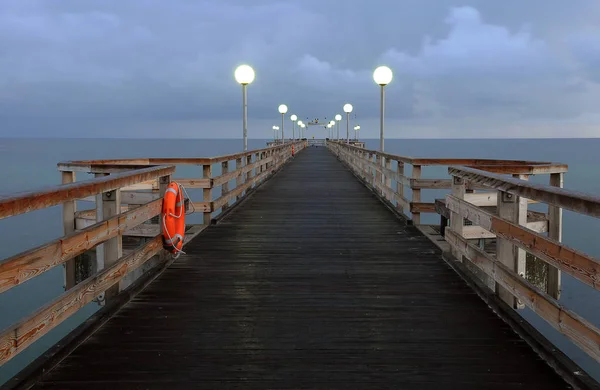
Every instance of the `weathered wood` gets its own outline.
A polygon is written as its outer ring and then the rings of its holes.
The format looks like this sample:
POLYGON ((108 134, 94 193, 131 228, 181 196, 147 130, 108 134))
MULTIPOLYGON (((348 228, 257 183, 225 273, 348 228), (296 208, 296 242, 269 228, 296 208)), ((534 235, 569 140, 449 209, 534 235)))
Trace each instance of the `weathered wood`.
POLYGON ((160 198, 160 195, 158 191, 149 192, 133 191, 121 191, 121 203, 129 205, 140 205, 145 204, 160 198))
MULTIPOLYGON (((149 224, 141 223, 143 224, 134 227, 123 232, 122 236, 141 237, 154 237, 161 233, 161 229, 160 225, 156 224, 149 224)), ((96 224, 95 214, 94 212, 94 217, 91 218, 86 215, 83 217, 78 217, 76 220, 76 226, 78 230, 84 229, 96 224)))
POLYGON ((461 238, 453 232, 447 231, 446 239, 455 247, 459 249, 464 256, 468 258, 490 276, 507 291, 516 297, 557 330, 578 346, 596 361, 600 361, 600 329, 560 304, 550 296, 541 291, 511 270, 492 256, 461 238))
MULTIPOLYGON (((234 179, 236 179, 240 176, 253 169, 267 163, 273 161, 273 157, 268 157, 263 160, 255 162, 251 164, 242 167, 241 165, 238 167, 236 162, 236 169, 230 172, 225 173, 225 172, 221 175, 213 178, 212 183, 213 181, 213 187, 220 186, 234 179)), ((236 184, 236 186, 240 184, 236 184)))
POLYGON ((162 249, 162 242, 159 236, 144 245, 141 249, 121 258, 94 276, 87 279, 42 307, 31 315, 0 333, 0 365, 4 364, 26 348, 72 315, 91 301, 101 293, 115 285, 129 272, 137 268, 162 249))
POLYGON ((6 196, 0 197, 0 219, 49 207, 61 204, 68 201, 84 198, 93 195, 113 190, 157 177, 173 173, 176 168, 159 166, 140 170, 139 171, 117 174, 105 177, 56 186, 46 188, 34 191, 20 193, 16 195, 6 196))
MULTIPOLYGON (((415 214, 420 215, 420 213, 436 213, 435 207, 435 203, 423 202, 416 202, 412 201, 414 202, 410 202, 410 209, 411 213, 415 214)), ((420 222, 420 218, 419 216, 419 220, 420 222)), ((413 217, 413 221, 415 221, 414 219, 413 217)), ((417 224, 416 221, 415 224, 417 224)))
POLYGON ((162 200, 157 200, 148 204, 100 222, 80 231, 77 231, 38 247, 6 259, 0 263, 0 293, 33 278, 46 271, 73 258, 118 235, 141 224, 145 221, 159 214, 162 206, 162 200))
MULTIPOLYGON (((75 217, 76 209, 77 209, 75 200, 71 200, 63 203, 62 217, 63 221, 63 237, 73 232, 76 228, 75 217)), ((76 282, 76 259, 70 259, 64 263, 64 286, 65 290, 72 288, 76 282)), ((74 171, 61 172, 61 184, 67 184, 74 183, 76 180, 76 175, 74 171)), ((0 290, 1 288, 1 281, 0 283, 0 290)))
POLYGON ((545 203, 587 215, 596 217, 600 217, 600 197, 595 196, 575 191, 554 187, 545 186, 499 175, 468 168, 458 168, 450 167, 448 170, 451 175, 462 177, 467 180, 506 192, 514 195, 536 200, 545 203))
POLYGON ((227 194, 220 197, 213 202, 213 209, 217 210, 222 207, 225 203, 229 202, 231 199, 236 198, 245 191, 246 191, 250 188, 256 183, 264 179, 271 173, 272 169, 269 169, 258 175, 253 177, 243 184, 238 186, 227 194))
POLYGON ((187 247, 185 254, 54 369, 44 373, 39 389, 83 389, 128 387, 177 389, 226 387, 247 389, 336 388, 444 389, 452 386, 459 389, 565 389, 565 383, 506 323, 496 316, 441 258, 438 249, 413 227, 396 218, 324 148, 314 147, 284 166, 271 182, 255 190, 247 205, 228 215, 227 222, 211 226, 187 247))
POLYGON ((211 180, 209 179, 204 178, 200 179, 192 179, 174 178, 173 180, 175 181, 181 185, 187 188, 211 188, 211 180))
MULTIPOLYGON (((212 202, 212 188, 204 188, 203 191, 203 200, 205 204, 212 202)), ((203 166, 203 178, 210 180, 212 176, 212 165, 208 164, 203 166)), ((204 211, 203 216, 203 223, 208 226, 211 222, 212 207, 208 210, 204 211)))
POLYGON ((451 188, 452 184, 451 179, 411 179, 409 184, 411 188, 420 189, 447 189, 451 188))
POLYGON ((480 226, 513 243, 537 257, 565 272, 595 289, 600 291, 600 261, 547 237, 513 223, 509 222, 449 195, 446 200, 447 207, 452 211, 456 212, 480 226))
MULTIPOLYGON (((562 242, 562 221, 563 215, 561 206, 548 205, 548 237, 558 242, 562 242)), ((547 293, 555 299, 559 299, 561 292, 561 275, 559 269, 549 264, 546 283, 547 287, 547 293)), ((559 188, 563 188, 564 180, 564 173, 555 173, 550 175, 550 185, 559 188)))
MULTIPOLYGON (((420 225, 420 215, 421 209, 416 207, 419 205, 422 207, 426 204, 421 204, 421 190, 416 188, 412 188, 412 193, 411 210, 413 223, 416 225, 420 225)), ((412 179, 421 179, 421 165, 413 165, 412 170, 412 179)), ((430 208, 431 212, 435 212, 435 208, 433 204, 427 204, 430 208)))
MULTIPOLYGON (((221 195, 225 195, 229 193, 229 180, 225 180, 221 185, 221 195)), ((227 175, 229 171, 229 161, 225 161, 221 163, 222 173, 223 175, 227 175)), ((223 211, 227 210, 228 207, 229 209, 229 202, 226 203, 222 205, 222 209, 223 211)))

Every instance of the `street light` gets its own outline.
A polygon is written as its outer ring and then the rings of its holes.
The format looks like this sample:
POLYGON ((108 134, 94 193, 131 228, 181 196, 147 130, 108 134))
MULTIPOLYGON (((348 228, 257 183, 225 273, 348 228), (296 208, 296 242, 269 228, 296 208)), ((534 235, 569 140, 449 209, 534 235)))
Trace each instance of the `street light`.
POLYGON ((340 114, 336 114, 338 115, 335 115, 335 119, 337 122, 337 138, 339 141, 339 123, 342 119, 342 116, 340 114))
POLYGON ((243 145, 244 151, 247 151, 247 89, 247 85, 253 82, 255 77, 255 73, 253 69, 248 65, 241 65, 236 68, 234 75, 237 82, 242 85, 243 105, 243 145))
POLYGON ((281 128, 282 134, 282 143, 284 143, 284 117, 288 110, 288 108, 285 104, 281 104, 278 108, 279 113, 282 115, 282 124, 281 128))
POLYGON ((304 139, 304 130, 306 126, 302 121, 300 125, 300 126, 302 130, 301 137, 301 139, 304 139))
POLYGON ((328 138, 331 138, 332 126, 333 126, 331 122, 327 124, 328 134, 328 138))
POLYGON ((353 110, 353 106, 352 105, 348 103, 343 106, 343 110, 346 114, 347 118, 346 117, 347 123, 347 142, 349 145, 349 115, 352 111, 353 110))
POLYGON ((295 140, 295 122, 297 121, 298 117, 294 114, 292 114, 290 118, 293 123, 293 135, 292 140, 295 140))
POLYGON ((358 131, 360 130, 360 126, 358 125, 354 127, 355 133, 355 140, 359 141, 358 140, 358 131))
POLYGON ((374 70, 373 77, 374 81, 381 87, 380 116, 380 151, 383 152, 384 150, 384 114, 385 100, 384 87, 391 82, 393 78, 393 74, 391 69, 386 66, 380 66, 374 70))
POLYGON ((274 141, 277 141, 277 134, 276 136, 278 129, 279 131, 279 127, 277 126, 273 126, 272 128, 274 132, 274 141))

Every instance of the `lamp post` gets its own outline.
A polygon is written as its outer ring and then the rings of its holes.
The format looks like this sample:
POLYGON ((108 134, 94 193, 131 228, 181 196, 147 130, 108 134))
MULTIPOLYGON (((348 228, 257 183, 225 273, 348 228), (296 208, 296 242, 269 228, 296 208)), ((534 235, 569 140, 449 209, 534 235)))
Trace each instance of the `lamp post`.
POLYGON ((253 69, 248 65, 241 65, 236 68, 234 75, 237 82, 242 85, 243 105, 243 150, 247 152, 247 85, 253 82, 255 77, 255 73, 253 69))
POLYGON ((293 123, 293 135, 292 140, 295 140, 295 122, 297 121, 298 117, 294 114, 292 114, 290 118, 293 123))
POLYGON ((331 120, 328 125, 328 128, 332 129, 330 131, 330 133, 329 138, 332 139, 333 137, 333 127, 336 123, 335 120, 331 120))
POLYGON ((301 126, 302 131, 301 135, 301 139, 304 139, 304 130, 306 126, 302 121, 301 126))
POLYGON ((337 123, 337 138, 339 141, 339 123, 342 119, 342 116, 340 114, 336 114, 338 115, 335 115, 335 119, 337 123))
POLYGON ((383 152, 384 150, 384 118, 385 96, 384 90, 386 85, 392 81, 393 75, 391 69, 386 66, 380 66, 374 70, 373 77, 374 81, 381 87, 380 100, 380 151, 383 152))
POLYGON ((349 115, 352 111, 353 110, 353 106, 352 105, 348 103, 343 106, 343 110, 346 114, 347 126, 347 144, 349 144, 349 115))
POLYGON ((328 123, 326 127, 327 127, 328 131, 328 138, 331 138, 332 126, 334 126, 330 123, 328 123))
POLYGON ((288 110, 288 108, 285 104, 281 104, 278 108, 279 113, 282 115, 282 123, 281 127, 282 135, 282 143, 285 143, 284 132, 284 117, 288 110))
POLYGON ((301 120, 298 120, 297 123, 299 127, 299 137, 300 139, 303 138, 302 135, 302 131, 304 124, 301 120))
POLYGON ((277 126, 273 126, 272 128, 274 132, 274 140, 276 143, 277 139, 277 132, 279 129, 279 127, 277 126))
POLYGON ((358 131, 360 130, 360 126, 358 125, 354 127, 355 133, 355 140, 358 141, 358 131))

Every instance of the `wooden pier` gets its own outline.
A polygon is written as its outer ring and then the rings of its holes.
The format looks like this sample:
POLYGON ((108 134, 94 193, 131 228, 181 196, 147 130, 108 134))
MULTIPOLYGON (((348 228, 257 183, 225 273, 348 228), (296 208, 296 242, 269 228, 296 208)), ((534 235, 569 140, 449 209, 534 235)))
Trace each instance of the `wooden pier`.
POLYGON ((472 389, 600 389, 600 385, 523 320, 517 312, 527 305, 595 360, 600 361, 600 330, 557 302, 562 271, 597 290, 600 261, 561 244, 562 208, 600 218, 600 198, 560 188, 567 165, 547 162, 453 159, 423 159, 386 154, 334 141, 325 142, 326 147, 308 147, 307 139, 245 153, 209 158, 173 158, 60 162, 64 185, 0 199, 0 219, 62 203, 65 237, 0 262, 0 294, 62 263, 65 267, 66 293, 0 333, 0 364, 5 363, 89 302, 103 305, 99 311, 2 387, 45 389, 325 388, 472 389), (174 179, 190 188, 202 188, 203 199, 191 199, 191 207, 204 214, 202 224, 188 226, 185 253, 175 261, 161 249, 159 221, 161 197, 179 165, 202 165, 202 178, 174 179), (543 283, 531 279, 524 269, 528 260, 546 264, 543 283), (449 165, 447 178, 423 179, 422 166, 449 165), (452 192, 435 202, 421 202, 421 190, 446 188, 452 192), (78 277, 74 271, 89 251, 95 251, 91 274, 78 277), (441 225, 421 225, 420 213, 440 213, 441 225), (75 200, 96 197, 94 209, 76 211, 75 200), (548 186, 529 183, 526 179, 531 175, 549 175, 548 186), (527 207, 533 202, 549 204, 547 212, 534 212, 527 207), (76 182, 75 172, 93 173, 97 178, 76 182))

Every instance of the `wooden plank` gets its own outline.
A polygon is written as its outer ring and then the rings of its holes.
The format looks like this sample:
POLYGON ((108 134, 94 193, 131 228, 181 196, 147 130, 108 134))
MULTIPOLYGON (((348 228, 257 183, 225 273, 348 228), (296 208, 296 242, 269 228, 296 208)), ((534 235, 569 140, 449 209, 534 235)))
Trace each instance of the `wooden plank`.
POLYGON ((160 198, 160 195, 158 191, 154 192, 128 191, 121 191, 121 203, 128 205, 140 205, 145 204, 160 198))
POLYGON ((451 179, 411 179, 409 184, 411 188, 418 189, 447 189, 451 188, 452 184, 451 179))
POLYGON ((100 272, 82 282, 45 305, 23 320, 4 330, 0 335, 0 365, 4 364, 26 348, 93 300, 98 295, 115 285, 129 272, 137 268, 162 249, 162 242, 161 237, 157 237, 147 243, 140 249, 120 259, 100 272))
POLYGON ((497 191, 492 192, 467 193, 466 192, 464 199, 466 201, 477 206, 497 206, 497 191))
MULTIPOLYGON (((203 188, 203 200, 205 204, 210 204, 212 201, 212 188, 203 188)), ((203 166, 203 178, 208 180, 212 180, 212 164, 207 164, 203 166)), ((211 222, 212 207, 211 208, 203 212, 203 223, 208 226, 211 222)))
POLYGON ((513 223, 503 220, 474 206, 460 200, 449 195, 446 200, 447 207, 452 211, 456 212, 480 226, 508 240, 546 262, 571 275, 577 279, 597 290, 600 290, 600 261, 592 257, 542 235, 513 223))
POLYGON ((220 197, 213 202, 213 206, 214 210, 217 210, 232 199, 237 197, 257 182, 262 180, 270 174, 273 168, 269 168, 269 169, 265 171, 261 174, 257 176, 255 176, 245 183, 239 186, 232 190, 227 194, 220 197))
POLYGON ((123 187, 129 186, 133 184, 173 173, 176 169, 173 167, 161 167, 152 167, 129 173, 124 173, 112 175, 101 178, 94 179, 57 186, 53 186, 33 191, 20 193, 15 195, 0 197, 0 219, 57 205, 71 200, 80 199, 93 195, 123 187))
POLYGON ((462 226, 462 237, 466 239, 489 239, 496 238, 495 234, 479 226, 462 226))
POLYGON ((451 175, 458 176, 470 181, 503 191, 514 195, 536 200, 545 203, 587 215, 596 217, 600 217, 600 197, 557 187, 541 185, 478 170, 467 168, 457 168, 451 167, 447 169, 451 175))
POLYGON ((273 161, 273 157, 268 157, 263 160, 254 162, 254 163, 241 167, 236 167, 236 169, 225 174, 213 178, 213 186, 215 187, 220 186, 234 179, 235 179, 249 171, 263 164, 273 161))
POLYGON ((570 310, 548 295, 541 291, 498 261, 491 255, 462 239, 452 231, 447 231, 446 239, 462 251, 463 255, 470 259, 505 289, 515 296, 554 328, 564 335, 596 361, 600 361, 600 329, 570 310))
POLYGON ((199 179, 195 179, 175 178, 173 180, 183 186, 187 188, 212 188, 211 180, 206 178, 199 179))
POLYGON ((157 200, 150 203, 114 217, 108 220, 97 223, 81 231, 77 231, 38 247, 6 259, 0 263, 0 293, 25 282, 52 268, 89 250, 115 236, 139 225, 150 218, 160 214, 162 206, 162 200, 157 200))
POLYGON ((410 202, 410 209, 411 213, 417 213, 415 214, 424 213, 436 213, 435 205, 434 203, 418 202, 410 202))
POLYGON ((145 191, 150 190, 155 191, 159 190, 159 186, 158 179, 154 179, 147 181, 143 182, 124 187, 120 190, 125 191, 145 191))

